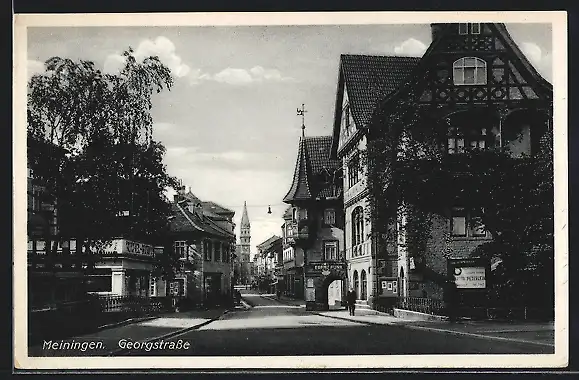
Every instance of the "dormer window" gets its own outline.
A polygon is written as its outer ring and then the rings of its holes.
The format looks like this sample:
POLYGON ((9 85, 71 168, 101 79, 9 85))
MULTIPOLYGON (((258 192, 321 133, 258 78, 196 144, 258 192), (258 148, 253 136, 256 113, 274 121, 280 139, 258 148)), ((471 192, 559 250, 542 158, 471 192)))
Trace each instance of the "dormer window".
POLYGON ((459 34, 461 35, 474 34, 480 34, 481 28, 481 27, 480 23, 459 23, 459 34))
POLYGON ((466 57, 456 60, 453 64, 453 80, 455 85, 485 85, 487 82, 487 69, 485 60, 475 57, 466 57))

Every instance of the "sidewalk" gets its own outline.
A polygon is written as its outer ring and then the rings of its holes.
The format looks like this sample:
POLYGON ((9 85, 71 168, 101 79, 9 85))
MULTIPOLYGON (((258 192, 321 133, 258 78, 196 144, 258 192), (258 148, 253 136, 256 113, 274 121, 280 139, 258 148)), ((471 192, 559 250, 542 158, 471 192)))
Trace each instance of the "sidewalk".
POLYGON ((143 342, 152 340, 165 339, 183 331, 196 329, 218 319, 230 310, 221 308, 212 310, 198 310, 187 312, 163 314, 156 318, 131 324, 104 329, 96 333, 59 340, 46 341, 42 344, 29 347, 28 356, 58 357, 89 356, 108 356, 122 349, 122 342, 127 341, 136 341, 143 342))
POLYGON ((477 338, 512 341, 548 346, 554 346, 554 326, 553 322, 538 323, 532 322, 516 322, 511 323, 487 321, 462 321, 453 323, 445 321, 444 322, 436 321, 429 322, 425 321, 407 320, 395 317, 389 314, 378 312, 374 310, 356 310, 356 316, 350 316, 348 311, 337 311, 319 312, 318 314, 326 317, 376 325, 394 325, 409 329, 422 330, 446 334, 469 336, 477 338))

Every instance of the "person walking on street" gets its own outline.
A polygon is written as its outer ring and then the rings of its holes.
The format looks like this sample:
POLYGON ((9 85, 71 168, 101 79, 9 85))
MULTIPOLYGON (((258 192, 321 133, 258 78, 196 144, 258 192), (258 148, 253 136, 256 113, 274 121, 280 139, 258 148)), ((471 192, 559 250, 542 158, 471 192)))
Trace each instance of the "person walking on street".
POLYGON ((350 288, 347 294, 347 303, 350 316, 354 316, 355 314, 355 310, 356 294, 352 287, 350 288))

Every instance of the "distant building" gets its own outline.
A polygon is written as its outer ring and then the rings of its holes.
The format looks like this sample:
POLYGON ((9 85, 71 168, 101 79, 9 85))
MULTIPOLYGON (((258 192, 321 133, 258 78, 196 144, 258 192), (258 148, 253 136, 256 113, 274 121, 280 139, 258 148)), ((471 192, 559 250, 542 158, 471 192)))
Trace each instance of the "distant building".
POLYGON ((247 284, 251 283, 251 271, 250 267, 251 259, 251 226, 248 215, 246 202, 244 202, 243 212, 240 227, 239 243, 236 247, 235 272, 237 277, 236 280, 239 284, 247 284))
POLYGON ((281 276, 282 248, 282 238, 276 235, 274 235, 257 245, 257 256, 260 262, 260 267, 259 278, 264 290, 274 293, 277 290, 281 290, 282 285, 280 281, 284 279, 281 276))
POLYGON ((291 217, 286 223, 286 242, 293 246, 295 255, 303 257, 304 263, 303 274, 304 278, 306 308, 310 310, 325 310, 329 308, 328 288, 332 289, 331 294, 335 297, 335 287, 340 290, 340 296, 344 294, 347 283, 346 264, 344 257, 344 219, 342 205, 342 173, 340 161, 330 158, 332 136, 319 136, 315 137, 300 137, 293 179, 290 188, 283 201, 291 205, 291 217))
POLYGON ((198 304, 203 303, 212 304, 228 300, 231 295, 233 271, 232 260, 235 244, 234 225, 233 220, 234 212, 212 202, 202 202, 190 191, 186 194, 182 186, 176 195, 172 204, 174 215, 170 225, 170 238, 165 249, 178 255, 180 263, 180 269, 175 276, 167 285, 164 280, 156 279, 151 283, 151 293, 160 296, 167 294, 182 297, 198 304))

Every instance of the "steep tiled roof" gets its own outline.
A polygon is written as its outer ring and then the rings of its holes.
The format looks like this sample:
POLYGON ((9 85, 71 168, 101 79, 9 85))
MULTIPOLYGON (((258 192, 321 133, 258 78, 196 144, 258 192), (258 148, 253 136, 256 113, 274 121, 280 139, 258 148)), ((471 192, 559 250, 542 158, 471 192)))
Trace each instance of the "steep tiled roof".
POLYGON ((332 136, 316 136, 314 137, 305 137, 305 144, 311 165, 311 170, 312 174, 319 173, 325 168, 330 169, 336 168, 340 165, 340 161, 335 159, 330 159, 330 152, 332 144, 332 136))
POLYGON ((213 213, 218 214, 232 214, 236 213, 232 210, 228 209, 223 206, 211 201, 201 201, 203 208, 209 210, 213 213))
POLYGON ((339 160, 334 159, 330 159, 332 143, 332 136, 314 136, 312 137, 302 137, 300 140, 297 160, 292 184, 288 193, 284 199, 285 202, 290 202, 294 200, 301 200, 310 199, 320 195, 320 185, 316 174, 323 173, 325 168, 330 171, 340 168, 341 164, 339 160))
POLYGON ((361 127, 366 127, 378 102, 382 100, 388 95, 397 90, 402 83, 419 63, 420 58, 413 57, 380 56, 360 55, 341 55, 341 70, 345 80, 345 85, 349 98, 352 115, 356 124, 361 127))
POLYGON ((233 238, 234 234, 221 228, 208 217, 202 214, 195 212, 190 212, 187 208, 177 204, 172 204, 172 208, 174 217, 171 221, 170 226, 171 230, 175 232, 194 232, 207 234, 220 237, 233 238))
POLYGON ((292 184, 289 191, 284 198, 284 202, 289 202, 295 200, 301 200, 310 199, 312 195, 309 182, 311 170, 310 167, 310 163, 305 145, 304 138, 300 138, 297 159, 292 184))

